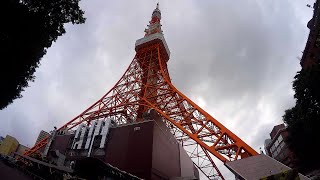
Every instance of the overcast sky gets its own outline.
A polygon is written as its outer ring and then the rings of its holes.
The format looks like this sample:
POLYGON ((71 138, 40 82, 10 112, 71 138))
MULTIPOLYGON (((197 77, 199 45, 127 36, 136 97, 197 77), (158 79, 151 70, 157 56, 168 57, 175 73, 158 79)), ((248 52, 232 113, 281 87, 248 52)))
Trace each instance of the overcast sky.
MULTIPOLYGON (((269 0, 265 1, 243 0, 238 1, 224 0, 218 1, 176 0, 160 0, 160 7, 162 14, 162 26, 171 54, 168 64, 170 75, 175 86, 256 150, 259 151, 274 125, 281 123, 284 110, 294 105, 292 86, 293 77, 300 67, 297 57, 301 57, 309 30, 306 25, 312 15, 312 9, 306 7, 306 4, 313 4, 314 0, 269 0)), ((41 61, 41 66, 37 69, 35 81, 23 93, 23 98, 16 100, 8 107, 0 112, 0 135, 4 136, 9 134, 15 137, 23 144, 31 146, 35 143, 36 137, 41 130, 49 131, 55 126, 59 127, 80 113, 97 100, 110 89, 125 71, 135 54, 134 47, 135 40, 142 37, 157 1, 153 0, 123 1, 82 0, 80 5, 85 11, 86 23, 82 25, 66 25, 67 33, 58 39, 48 51, 41 61)), ((230 177, 229 173, 218 163, 223 173, 230 177)))

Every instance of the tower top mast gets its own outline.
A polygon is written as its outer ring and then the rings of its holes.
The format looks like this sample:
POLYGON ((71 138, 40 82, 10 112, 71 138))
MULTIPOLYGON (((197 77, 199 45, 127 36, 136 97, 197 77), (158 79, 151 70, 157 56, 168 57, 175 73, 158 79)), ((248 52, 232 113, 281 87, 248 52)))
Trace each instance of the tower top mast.
POLYGON ((154 8, 154 10, 151 17, 151 21, 149 21, 149 24, 147 29, 145 29, 145 36, 148 36, 152 34, 159 33, 163 34, 161 29, 161 25, 162 26, 160 22, 161 18, 161 12, 159 8, 159 4, 158 2, 155 10, 154 8))
POLYGON ((147 26, 147 27, 144 32, 145 32, 145 34, 143 38, 137 40, 135 44, 135 50, 137 51, 141 48, 142 48, 146 45, 150 45, 150 43, 153 44, 151 43, 161 42, 165 50, 165 51, 167 58, 164 58, 168 60, 170 56, 170 52, 164 37, 163 34, 161 27, 162 26, 160 22, 161 18, 161 12, 159 8, 159 3, 157 3, 157 5, 155 9, 153 11, 151 18, 151 20, 147 26))

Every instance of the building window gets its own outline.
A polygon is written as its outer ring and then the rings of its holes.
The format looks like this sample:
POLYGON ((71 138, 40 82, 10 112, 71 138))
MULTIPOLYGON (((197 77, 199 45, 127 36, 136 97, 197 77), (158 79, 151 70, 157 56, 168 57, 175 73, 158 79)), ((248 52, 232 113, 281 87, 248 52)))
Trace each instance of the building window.
POLYGON ((282 141, 280 145, 280 149, 284 149, 283 148, 285 144, 283 141, 282 141))
POLYGON ((274 144, 276 148, 279 144, 280 143, 276 140, 274 144))
POLYGON ((278 151, 276 149, 274 152, 274 156, 272 157, 276 157, 278 155, 278 151))
POLYGON ((278 139, 279 143, 280 143, 283 139, 282 135, 279 135, 278 139))

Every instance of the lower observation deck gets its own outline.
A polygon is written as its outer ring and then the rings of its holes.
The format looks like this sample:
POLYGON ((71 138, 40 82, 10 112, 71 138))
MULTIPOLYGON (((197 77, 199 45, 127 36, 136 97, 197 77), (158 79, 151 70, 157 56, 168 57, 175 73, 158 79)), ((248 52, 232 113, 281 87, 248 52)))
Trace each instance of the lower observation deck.
POLYGON ((135 48, 136 52, 141 48, 151 44, 154 42, 162 42, 162 44, 164 48, 168 58, 169 60, 170 55, 170 51, 164 37, 162 33, 156 33, 149 35, 137 40, 135 44, 135 48))

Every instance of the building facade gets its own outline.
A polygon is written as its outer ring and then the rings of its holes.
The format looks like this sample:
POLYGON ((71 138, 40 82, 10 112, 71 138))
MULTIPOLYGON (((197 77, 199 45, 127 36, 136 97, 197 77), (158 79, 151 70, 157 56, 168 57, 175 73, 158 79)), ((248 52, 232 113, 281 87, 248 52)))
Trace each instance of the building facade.
POLYGON ((316 0, 316 1, 313 5, 314 13, 312 19, 308 22, 307 26, 310 30, 310 31, 307 42, 306 43, 305 49, 302 56, 300 64, 301 64, 302 68, 307 68, 315 64, 320 63, 320 0, 316 0))
POLYGON ((276 126, 274 126, 274 127, 270 134, 271 139, 265 141, 265 146, 266 154, 284 164, 292 168, 294 168, 294 155, 293 153, 289 148, 285 141, 288 137, 288 133, 284 124, 280 124, 276 126))
POLYGON ((271 156, 269 153, 268 149, 267 148, 271 142, 271 139, 266 139, 264 143, 264 148, 266 155, 271 156))
POLYGON ((89 126, 85 124, 81 124, 76 131, 68 133, 62 133, 58 132, 51 134, 45 152, 47 158, 49 162, 57 165, 71 167, 81 161, 88 157, 98 159, 102 162, 109 164, 131 174, 144 179, 184 179, 199 179, 199 172, 185 150, 178 142, 167 127, 161 118, 155 110, 151 110, 144 114, 144 121, 123 125, 116 125, 112 119, 93 121, 89 126))
MULTIPOLYGON (((30 149, 30 148, 21 144, 19 144, 15 152, 16 153, 20 155, 23 155, 23 153, 30 149)), ((16 155, 15 157, 17 157, 16 155)))
POLYGON ((9 135, 7 135, 3 140, 0 146, 0 154, 7 155, 11 155, 11 157, 16 150, 19 144, 19 142, 13 137, 9 135))
POLYGON ((36 144, 45 138, 50 135, 49 133, 43 130, 41 130, 41 132, 39 134, 35 144, 36 144))

